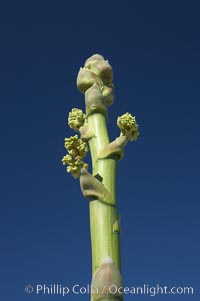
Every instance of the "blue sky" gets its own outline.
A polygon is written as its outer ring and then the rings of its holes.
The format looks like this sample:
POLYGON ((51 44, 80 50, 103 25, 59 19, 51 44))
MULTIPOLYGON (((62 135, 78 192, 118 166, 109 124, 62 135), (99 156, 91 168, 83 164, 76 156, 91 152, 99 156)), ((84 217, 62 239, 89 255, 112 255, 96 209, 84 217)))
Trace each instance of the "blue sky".
MULTIPOLYGON (((200 59, 199 18, 197 1, 125 1, 118 4, 113 1, 96 3, 89 1, 68 3, 64 1, 52 2, 11 2, 1 8, 1 54, 0 58, 1 144, 0 235, 1 239, 0 260, 1 297, 3 301, 44 300, 89 300, 89 295, 50 296, 46 295, 26 294, 23 290, 27 284, 33 285, 42 284, 50 285, 56 283, 68 286, 76 284, 85 285, 91 281, 91 261, 88 204, 81 194, 78 181, 65 172, 60 160, 65 153, 63 145, 64 138, 74 134, 67 126, 68 112, 74 107, 84 108, 84 99, 76 87, 76 77, 79 69, 90 55, 98 52, 108 59, 114 70, 115 102, 109 109, 108 129, 112 140, 118 135, 116 117, 128 111, 137 117, 141 134, 137 142, 126 145, 124 159, 118 163, 117 190, 118 207, 121 217, 122 228, 121 235, 122 261, 124 282, 127 286, 144 285, 194 286, 194 296, 173 296, 173 300, 199 300, 199 255, 200 251, 199 232, 200 227, 199 156, 200 147, 199 136, 200 59)), ((125 300, 152 300, 150 296, 127 296, 125 300)), ((165 300, 171 300, 171 296, 165 296, 165 300)))

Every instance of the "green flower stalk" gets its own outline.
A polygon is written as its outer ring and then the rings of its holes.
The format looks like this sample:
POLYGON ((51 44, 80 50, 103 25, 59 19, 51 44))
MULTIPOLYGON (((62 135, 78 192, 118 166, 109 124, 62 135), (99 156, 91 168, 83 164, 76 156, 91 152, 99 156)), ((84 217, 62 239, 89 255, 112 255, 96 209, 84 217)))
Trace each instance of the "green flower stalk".
POLYGON ((77 85, 80 91, 85 94, 85 114, 82 110, 75 108, 69 113, 68 123, 71 128, 80 134, 80 138, 76 135, 65 139, 65 147, 68 153, 62 160, 63 164, 67 166, 67 172, 70 172, 74 178, 80 178, 80 185, 83 196, 89 200, 91 242, 92 250, 92 268, 91 301, 123 301, 123 296, 120 289, 113 293, 110 287, 122 288, 121 262, 120 253, 120 220, 116 204, 116 176, 117 162, 124 156, 124 148, 128 141, 135 141, 139 136, 138 125, 134 116, 128 113, 124 114, 117 119, 117 124, 120 130, 120 136, 110 143, 107 130, 107 108, 113 103, 114 99, 113 70, 109 63, 100 54, 95 54, 86 60, 83 68, 80 68, 77 79, 77 85), (87 170, 88 166, 83 160, 89 148, 92 160, 92 174, 87 170))

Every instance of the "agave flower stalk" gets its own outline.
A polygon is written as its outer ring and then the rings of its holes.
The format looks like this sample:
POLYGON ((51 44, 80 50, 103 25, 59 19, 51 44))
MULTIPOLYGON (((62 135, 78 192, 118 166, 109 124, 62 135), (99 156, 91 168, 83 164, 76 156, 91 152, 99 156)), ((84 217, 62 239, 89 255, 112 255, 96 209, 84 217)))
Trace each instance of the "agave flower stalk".
POLYGON ((85 114, 82 110, 75 108, 69 113, 68 123, 71 128, 80 134, 80 138, 76 135, 65 139, 65 146, 68 152, 68 154, 62 158, 63 165, 67 165, 67 172, 70 172, 74 178, 80 178, 80 185, 83 196, 89 200, 91 241, 92 251, 92 270, 91 301, 110 301, 123 300, 122 290, 118 288, 122 287, 121 265, 120 252, 120 223, 116 203, 116 172, 118 160, 122 159, 124 152, 124 148, 128 141, 135 141, 139 135, 137 123, 135 117, 128 113, 128 112, 117 118, 117 125, 120 130, 120 134, 114 141, 110 142, 107 129, 107 108, 113 103, 114 97, 113 72, 109 63, 100 54, 95 54, 86 60, 83 68, 80 68, 77 79, 77 85, 80 91, 85 94, 85 114), (92 172, 88 172, 88 165, 82 160, 90 149, 92 161, 92 172))

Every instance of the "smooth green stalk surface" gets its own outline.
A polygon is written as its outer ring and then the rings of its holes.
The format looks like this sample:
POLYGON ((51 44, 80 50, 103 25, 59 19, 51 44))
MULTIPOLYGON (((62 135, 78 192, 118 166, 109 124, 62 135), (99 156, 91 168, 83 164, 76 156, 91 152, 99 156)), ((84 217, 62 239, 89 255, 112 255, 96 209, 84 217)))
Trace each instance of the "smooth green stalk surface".
POLYGON ((108 158, 106 159, 98 159, 98 152, 105 146, 109 143, 106 125, 105 118, 102 114, 93 114, 88 117, 88 122, 89 126, 93 129, 95 136, 89 142, 92 159, 93 167, 93 175, 98 174, 102 177, 102 183, 108 190, 111 193, 114 203, 113 205, 105 204, 98 200, 94 200, 90 202, 90 225, 91 231, 92 253, 92 258, 93 274, 103 261, 108 255, 111 256, 114 262, 115 266, 121 269, 120 257, 119 238, 119 232, 114 232, 113 229, 114 224, 118 218, 116 210, 115 190, 116 168, 116 160, 108 158))

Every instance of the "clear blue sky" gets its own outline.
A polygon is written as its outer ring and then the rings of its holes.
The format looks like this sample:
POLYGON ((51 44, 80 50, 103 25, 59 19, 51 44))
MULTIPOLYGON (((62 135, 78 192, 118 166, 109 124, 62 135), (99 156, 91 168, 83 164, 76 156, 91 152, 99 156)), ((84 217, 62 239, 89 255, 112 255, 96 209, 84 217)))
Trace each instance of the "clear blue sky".
MULTIPOLYGON (((200 25, 198 1, 112 1, 96 2, 86 1, 25 1, 11 1, 1 7, 0 43, 1 47, 0 63, 1 139, 0 243, 0 299, 5 301, 52 300, 89 300, 89 295, 48 296, 24 293, 25 284, 59 284, 70 286, 77 283, 84 286, 91 281, 91 258, 89 228, 88 203, 82 196, 79 187, 79 182, 66 173, 60 159, 66 153, 63 144, 64 138, 73 134, 67 125, 68 112, 74 107, 84 108, 84 99, 75 86, 77 73, 87 57, 98 52, 108 59, 114 70, 115 102, 109 110, 109 129, 111 140, 119 133, 116 124, 116 117, 128 111, 137 117, 141 134, 137 142, 127 145, 124 159, 118 164, 117 194, 122 226, 121 239, 124 285, 130 286, 147 284, 151 285, 194 286, 195 296, 160 296, 155 299, 199 301, 200 255, 200 205, 199 176, 200 160, 199 123, 200 101, 200 25)), ((124 300, 152 300, 150 296, 128 296, 124 300)))

